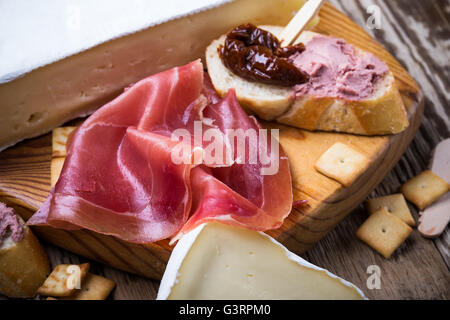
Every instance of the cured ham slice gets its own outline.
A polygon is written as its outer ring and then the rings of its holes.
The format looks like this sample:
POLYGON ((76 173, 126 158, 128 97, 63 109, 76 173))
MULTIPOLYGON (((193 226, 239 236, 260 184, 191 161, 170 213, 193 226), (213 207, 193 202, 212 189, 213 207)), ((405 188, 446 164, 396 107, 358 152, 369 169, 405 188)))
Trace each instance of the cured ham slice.
MULTIPOLYGON (((281 149, 277 159, 271 159, 279 162, 278 174, 274 175, 260 175, 261 163, 251 164, 249 160, 249 153, 252 149, 259 150, 264 141, 258 140, 256 146, 250 146, 246 149, 245 160, 243 164, 236 164, 226 167, 206 168, 199 167, 192 170, 191 181, 193 192, 193 212, 189 220, 183 227, 179 234, 174 239, 178 239, 181 235, 208 221, 219 220, 223 223, 241 226, 258 231, 278 228, 292 208, 292 199, 291 180, 287 158, 281 149), (282 188, 285 193, 280 192, 282 188)), ((215 119, 214 123, 223 133, 228 129, 234 129, 238 128, 244 130, 253 129, 256 133, 262 128, 254 117, 248 117, 237 101, 234 91, 230 91, 223 100, 205 109, 204 116, 215 119)), ((268 144, 267 154, 270 154, 270 144, 268 144)), ((212 101, 217 101, 216 97, 212 97, 212 101)))
MULTIPOLYGON (((217 220, 261 231, 278 227, 289 213, 292 205, 291 179, 287 160, 282 151, 274 158, 270 151, 273 146, 269 137, 253 141, 255 150, 264 149, 269 159, 268 163, 259 162, 239 164, 235 160, 241 160, 233 148, 236 143, 227 136, 227 129, 260 129, 258 122, 252 117, 247 116, 238 103, 232 90, 222 101, 212 88, 208 79, 203 77, 203 66, 197 61, 182 67, 172 69, 145 79, 126 89, 124 93, 98 110, 77 129, 70 140, 67 157, 59 179, 43 206, 27 223, 31 225, 47 225, 68 230, 84 228, 103 234, 112 235, 129 242, 148 243, 172 237, 176 240, 184 233, 205 221, 217 220), (192 138, 189 142, 172 140, 174 130, 182 129, 194 136, 196 122, 201 124, 201 130, 217 129, 221 140, 226 142, 224 152, 231 151, 231 162, 210 163, 194 161, 196 148, 205 151, 204 141, 198 146, 192 138), (189 150, 183 163, 174 163, 173 152, 180 144, 189 150), (277 172, 271 175, 261 175, 261 168, 278 163, 277 172)), ((243 157, 247 161, 251 156, 249 147, 243 157)))

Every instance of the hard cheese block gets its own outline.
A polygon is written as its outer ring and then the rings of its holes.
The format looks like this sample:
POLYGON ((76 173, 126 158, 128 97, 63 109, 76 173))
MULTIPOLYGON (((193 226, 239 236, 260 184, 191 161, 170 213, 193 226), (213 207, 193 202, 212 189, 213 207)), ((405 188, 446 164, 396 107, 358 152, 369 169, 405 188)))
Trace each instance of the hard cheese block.
POLYGON ((202 57, 209 42, 238 24, 245 23, 285 25, 302 5, 304 0, 173 0, 169 2, 149 1, 99 1, 94 4, 87 0, 58 2, 47 0, 34 3, 20 0, 0 3, 0 29, 14 30, 14 34, 7 32, 0 33, 0 43, 9 43, 0 47, 0 150, 14 144, 20 140, 42 134, 71 119, 88 114, 121 92, 123 88, 147 76, 202 57))
POLYGON ((216 223, 210 223, 199 226, 179 240, 171 256, 160 286, 157 299, 186 299, 190 300, 205 299, 271 300, 282 299, 324 299, 328 300, 365 299, 364 294, 355 286, 323 269, 316 267, 289 251, 279 243, 266 234, 216 223))

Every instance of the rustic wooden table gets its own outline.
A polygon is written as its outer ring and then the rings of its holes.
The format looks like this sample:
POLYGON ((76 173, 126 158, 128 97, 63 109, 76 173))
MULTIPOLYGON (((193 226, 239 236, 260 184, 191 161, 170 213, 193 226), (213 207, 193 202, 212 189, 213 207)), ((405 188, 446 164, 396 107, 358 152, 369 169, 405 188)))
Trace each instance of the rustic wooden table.
MULTIPOLYGON (((400 185, 426 168, 430 159, 430 154, 436 144, 442 140, 450 137, 450 109, 448 95, 450 72, 450 25, 450 0, 444 0, 339 0, 329 1, 362 26, 391 52, 407 69, 421 87, 426 98, 425 113, 422 125, 414 141, 398 164, 373 193, 371 197, 388 194, 398 191, 400 185), (367 12, 367 7, 376 4, 381 11, 381 28, 372 30, 367 27, 367 20, 371 14, 367 12)), ((364 209, 361 205, 343 221, 330 233, 304 255, 305 259, 338 275, 356 284, 372 299, 450 299, 450 231, 448 227, 441 237, 435 240, 423 239, 416 229, 411 236, 388 261, 356 238, 355 233, 367 216, 364 209), (381 271, 381 288, 370 290, 365 286, 368 277, 367 268, 372 265, 378 265, 381 271)), ((160 282, 146 279, 91 262, 91 271, 115 280, 117 287, 110 298, 116 299, 155 299, 160 282)), ((62 263, 80 263, 86 260, 64 250, 50 245, 45 245, 53 266, 62 263)), ((414 216, 418 220, 418 211, 411 205, 414 216)))

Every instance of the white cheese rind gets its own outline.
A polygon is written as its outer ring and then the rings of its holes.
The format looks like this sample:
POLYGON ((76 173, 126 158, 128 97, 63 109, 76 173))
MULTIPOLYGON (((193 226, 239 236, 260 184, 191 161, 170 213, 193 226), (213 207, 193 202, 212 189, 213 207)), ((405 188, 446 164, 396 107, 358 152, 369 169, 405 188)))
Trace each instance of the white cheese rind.
MULTIPOLYGON (((180 281, 180 270, 188 254, 204 229, 209 224, 203 224, 188 233, 179 240, 173 251, 168 263, 160 285, 157 297, 158 300, 165 300, 170 298, 173 287, 180 281)), ((326 274, 329 278, 338 280, 343 285, 356 290, 357 294, 363 299, 367 299, 362 291, 354 285, 324 269, 318 267, 310 263, 286 249, 283 245, 271 237, 264 233, 260 232, 259 234, 266 238, 277 247, 282 249, 287 258, 300 266, 315 270, 326 274)), ((275 274, 277 270, 270 271, 275 274)), ((244 240, 241 245, 245 246, 244 240)), ((229 283, 233 282, 231 278, 229 283)), ((231 289, 236 291, 236 288, 231 289)), ((189 277, 195 275, 188 275, 189 277)), ((203 281, 210 281, 206 279, 203 281)), ((215 293, 209 293, 213 295, 215 293)))
POLYGON ((135 0, 96 0, 94 6, 92 0, 67 0, 63 1, 45 0, 17 0, 0 2, 0 30, 14 30, 14 33, 0 32, 0 43, 8 44, 0 47, 0 57, 9 59, 0 59, 0 83, 9 82, 33 70, 91 48, 104 42, 182 17, 190 15, 222 5, 233 0, 172 0, 168 2, 162 2, 135 0), (34 30, 30 37, 30 29, 31 25, 34 30))
MULTIPOLYGON (((107 42, 92 44, 81 44, 79 48, 90 48, 80 52, 68 51, 64 53, 50 54, 53 58, 45 61, 37 59, 34 64, 23 61, 24 69, 20 71, 0 70, 0 75, 15 79, 0 84, 0 150, 12 145, 21 140, 45 133, 69 120, 92 113, 96 109, 122 92, 123 88, 145 77, 194 60, 202 57, 209 42, 239 24, 247 22, 258 24, 284 25, 289 21, 295 11, 301 7, 303 1, 293 0, 235 0, 233 1, 213 1, 214 7, 201 8, 194 6, 193 13, 180 17, 165 18, 166 22, 148 27, 136 32, 135 29, 118 31, 115 36, 110 34, 102 39, 107 42), (65 57, 63 60, 54 61, 54 57, 65 57), (45 66, 40 66, 49 62, 54 62, 45 66)), ((159 6, 167 3, 148 1, 158 11, 159 6)), ((15 57, 0 55, 1 61, 9 61, 15 57)), ((29 37, 40 38, 34 33, 28 33, 29 37)), ((47 47, 44 40, 40 48, 47 47)), ((33 56, 27 51, 27 56, 33 56)))

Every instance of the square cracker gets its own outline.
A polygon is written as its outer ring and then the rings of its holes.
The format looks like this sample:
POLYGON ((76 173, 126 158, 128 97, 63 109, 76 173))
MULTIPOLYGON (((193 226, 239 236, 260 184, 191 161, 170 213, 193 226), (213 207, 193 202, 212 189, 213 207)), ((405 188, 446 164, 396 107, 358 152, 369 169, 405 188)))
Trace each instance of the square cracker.
POLYGON ((415 226, 416 224, 414 219, 412 216, 405 199, 402 194, 395 194, 371 199, 366 201, 366 208, 370 215, 382 208, 386 209, 390 213, 396 216, 406 223, 411 226, 415 226))
POLYGON ((315 169, 326 176, 336 180, 346 187, 350 186, 356 179, 356 178, 368 168, 370 162, 367 157, 353 148, 345 144, 339 142, 335 144, 324 153, 315 164, 315 169))
POLYGON ((44 282, 42 286, 37 290, 37 293, 43 295, 48 296, 59 297, 68 296, 74 293, 78 286, 80 287, 90 267, 89 263, 84 263, 86 264, 76 265, 64 264, 58 265, 44 282))
POLYGON ((55 185, 59 178, 65 159, 66 158, 60 157, 56 158, 52 158, 51 161, 51 187, 55 186, 55 185))
POLYGON ((366 243, 381 254, 386 258, 389 258, 392 254, 408 237, 412 233, 412 228, 410 227, 399 218, 389 213, 383 208, 382 208, 370 216, 361 226, 356 233, 357 237, 366 243))
POLYGON ((66 147, 67 141, 70 135, 77 127, 69 126, 67 127, 61 127, 55 128, 52 132, 52 157, 64 157, 68 154, 67 153, 66 147))
POLYGON ((431 170, 427 170, 413 178, 407 182, 401 187, 401 191, 406 198, 414 204, 422 211, 428 206, 433 203, 442 196, 449 191, 449 185, 446 181, 435 174, 431 170))
POLYGON ((73 295, 67 297, 63 297, 62 299, 73 300, 105 300, 114 288, 115 286, 115 282, 109 279, 94 274, 88 273, 83 283, 81 290, 77 290, 73 295))

